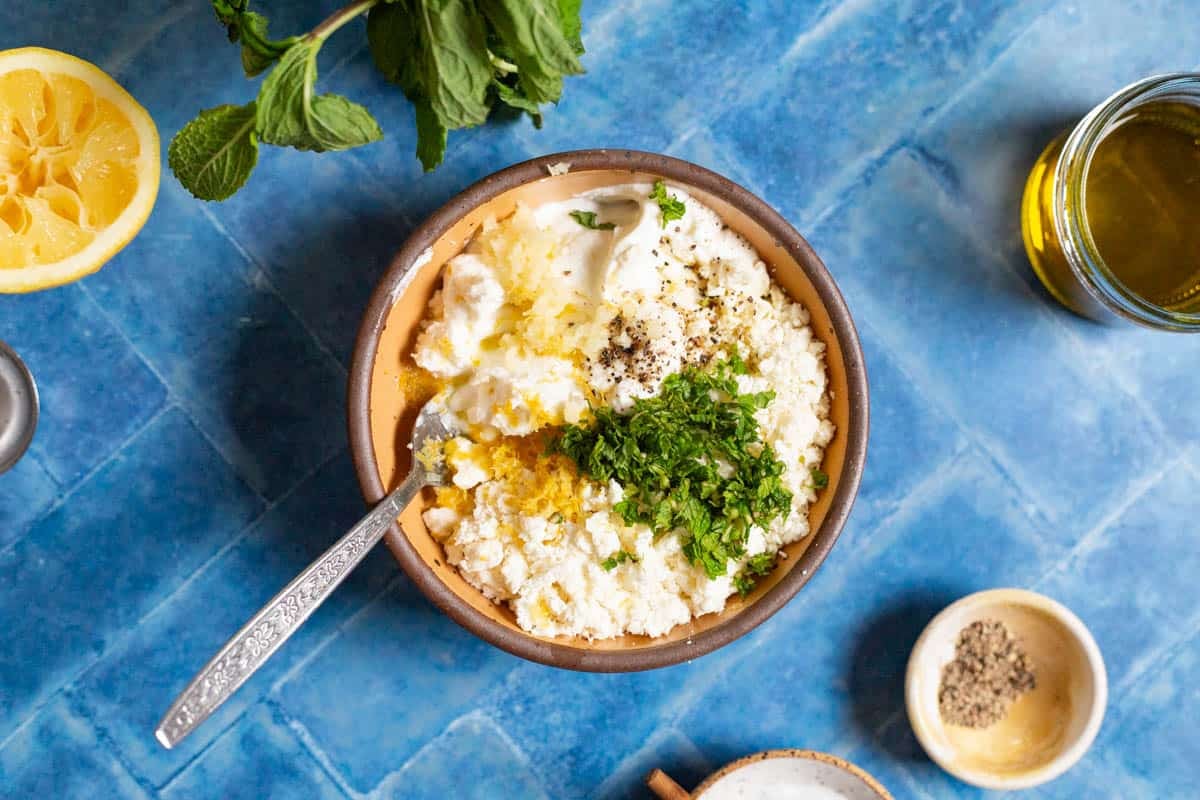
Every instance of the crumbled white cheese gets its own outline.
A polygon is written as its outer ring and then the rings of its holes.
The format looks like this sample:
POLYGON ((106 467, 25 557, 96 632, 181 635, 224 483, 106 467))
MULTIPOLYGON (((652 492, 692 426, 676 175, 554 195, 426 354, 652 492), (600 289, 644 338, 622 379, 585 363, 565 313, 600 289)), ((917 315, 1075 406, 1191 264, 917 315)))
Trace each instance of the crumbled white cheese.
MULTIPOLYGON (((807 508, 815 497, 810 473, 832 437, 823 345, 813 337, 805 310, 774 285, 757 253, 710 210, 678 188, 669 189, 687 205, 684 217, 664 225, 648 183, 600 190, 488 224, 464 254, 452 259, 413 356, 448 387, 433 400, 476 442, 581 420, 590 401, 624 410, 638 398, 656 395, 664 377, 737 348, 753 369, 738 380, 742 391, 775 390, 775 401, 757 414, 763 438, 786 465, 782 480, 793 495, 792 513, 750 533, 746 555, 775 550, 808 534, 807 508), (574 210, 592 212, 612 230, 586 228, 569 215, 574 210)), ((512 483, 489 478, 480 446, 464 442, 450 461, 456 487, 473 492, 470 511, 430 508, 424 520, 465 578, 494 600, 510 603, 522 628, 542 636, 571 635, 600 638, 632 633, 659 636, 692 617, 722 610, 741 564, 730 562, 727 575, 714 580, 684 558, 677 535, 654 538, 646 525, 627 527, 611 508, 621 497, 620 485, 585 485, 579 516, 520 514, 512 483), (607 571, 600 564, 621 549, 635 557, 607 571)))

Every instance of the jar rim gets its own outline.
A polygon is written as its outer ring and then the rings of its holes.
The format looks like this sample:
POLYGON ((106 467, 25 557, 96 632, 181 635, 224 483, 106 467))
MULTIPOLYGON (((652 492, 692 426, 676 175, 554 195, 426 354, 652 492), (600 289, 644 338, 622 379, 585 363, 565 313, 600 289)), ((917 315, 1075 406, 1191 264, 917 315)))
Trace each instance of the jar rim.
POLYGON ((1117 91, 1087 114, 1070 133, 1057 162, 1054 181, 1053 220, 1066 261, 1080 283, 1094 299, 1123 318, 1149 327, 1177 331, 1200 332, 1200 312, 1171 311, 1150 302, 1125 286, 1100 256, 1086 218, 1085 186, 1089 167, 1099 145, 1113 123, 1129 110, 1150 101, 1182 92, 1193 97, 1200 104, 1200 73, 1179 72, 1157 75, 1139 80, 1117 91))

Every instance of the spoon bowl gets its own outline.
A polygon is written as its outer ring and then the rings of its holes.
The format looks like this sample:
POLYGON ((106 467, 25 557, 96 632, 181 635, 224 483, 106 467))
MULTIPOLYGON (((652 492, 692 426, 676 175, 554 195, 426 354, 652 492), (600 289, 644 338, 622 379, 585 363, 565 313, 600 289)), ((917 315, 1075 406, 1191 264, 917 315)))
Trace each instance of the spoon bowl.
POLYGON ((13 349, 0 340, 0 474, 12 468, 25 453, 32 441, 39 417, 39 398, 35 381, 28 368, 13 349))

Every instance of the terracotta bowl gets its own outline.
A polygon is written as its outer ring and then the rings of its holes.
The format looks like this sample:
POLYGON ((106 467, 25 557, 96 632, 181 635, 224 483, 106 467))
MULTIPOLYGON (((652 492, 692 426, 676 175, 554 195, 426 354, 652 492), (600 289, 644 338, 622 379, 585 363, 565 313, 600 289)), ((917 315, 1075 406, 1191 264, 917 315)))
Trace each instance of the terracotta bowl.
POLYGON ((779 284, 810 311, 815 335, 826 343, 836 435, 822 462, 830 483, 810 509, 811 535, 786 548, 788 558, 745 599, 732 598, 723 612, 698 618, 660 637, 628 636, 605 640, 537 637, 521 630, 509 608, 493 603, 461 577, 423 525, 421 514, 430 498, 414 500, 385 540, 404 570, 432 602, 460 624, 497 647, 530 660, 564 668, 602 672, 634 671, 671 665, 701 656, 738 638, 779 610, 808 580, 834 544, 852 507, 863 469, 868 431, 868 388, 862 353, 852 318, 830 274, 805 240, 777 213, 745 189, 704 168, 666 156, 622 150, 588 150, 546 156, 504 169, 474 184, 434 214, 410 236, 375 289, 362 322, 349 375, 349 434, 355 467, 366 501, 374 504, 407 473, 410 456, 406 447, 417 408, 401 387, 402 361, 412 348, 429 300, 438 287, 443 264, 461 251, 485 218, 510 215, 519 201, 531 205, 566 199, 580 192, 602 186, 663 178, 680 186, 713 209, 758 250, 779 284))

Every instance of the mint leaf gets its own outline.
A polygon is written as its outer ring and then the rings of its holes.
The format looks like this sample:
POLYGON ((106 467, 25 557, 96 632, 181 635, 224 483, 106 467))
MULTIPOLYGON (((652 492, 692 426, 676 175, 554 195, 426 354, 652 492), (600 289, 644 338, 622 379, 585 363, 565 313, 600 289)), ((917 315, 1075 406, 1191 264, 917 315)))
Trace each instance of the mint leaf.
POLYGON ((493 70, 487 55, 486 34, 482 18, 469 0, 423 0, 417 13, 419 35, 421 44, 418 55, 421 84, 433 110, 444 128, 450 129, 482 124, 490 110, 486 101, 493 70))
POLYGON ((641 561, 638 557, 622 549, 616 552, 601 562, 601 567, 607 571, 611 571, 621 564, 641 561))
POLYGON ((241 58, 244 71, 247 77, 252 77, 261 73, 282 56, 285 51, 299 41, 300 37, 290 37, 280 40, 271 40, 268 36, 268 18, 254 12, 244 12, 240 18, 240 30, 242 45, 241 58))
POLYGON ((527 98, 535 103, 556 102, 561 95, 563 75, 580 74, 584 71, 575 50, 564 31, 557 0, 478 0, 480 8, 499 37, 518 68, 518 84, 527 98))
MULTIPOLYGON (((366 35, 374 61, 386 78, 399 86, 416 108, 418 158, 427 171, 444 161, 448 130, 482 124, 498 102, 528 114, 536 127, 542 127, 541 103, 559 101, 565 76, 582 73, 581 0, 355 0, 335 11, 304 35, 272 39, 266 16, 249 10, 249 0, 209 0, 219 21, 226 27, 230 41, 240 43, 242 67, 248 77, 271 71, 260 87, 257 99, 243 108, 253 112, 254 119, 236 139, 207 166, 188 172, 191 162, 180 157, 181 178, 195 193, 222 198, 242 184, 256 157, 258 141, 312 151, 342 150, 382 138, 378 123, 364 107, 338 95, 315 93, 317 54, 323 42, 358 16, 367 15, 366 35), (235 183, 219 172, 224 165, 241 178, 235 183)), ((187 152, 189 135, 203 139, 212 120, 232 114, 226 108, 204 111, 181 141, 179 153, 187 152)))
POLYGON ((226 199, 237 191, 246 181, 256 165, 258 150, 254 129, 256 114, 255 103, 242 106, 224 105, 203 111, 179 131, 172 140, 168 152, 169 166, 185 188, 197 198, 210 201, 226 199))
POLYGON ((741 571, 734 579, 734 585, 739 594, 744 597, 750 593, 756 584, 758 578, 766 575, 774 568, 778 553, 767 551, 756 555, 749 558, 741 571))
POLYGON ((582 41, 582 31, 581 12, 582 0, 557 0, 560 25, 565 36, 577 55, 582 55, 585 51, 582 41))
POLYGON ((447 131, 426 99, 421 98, 415 102, 417 138, 417 156, 426 172, 434 170, 443 160, 447 142, 447 131))
POLYGON ((649 198, 655 200, 660 207, 662 228, 665 228, 670 221, 680 219, 684 216, 686 210, 685 204, 673 195, 668 195, 665 183, 660 179, 654 183, 653 191, 649 198))
POLYGON ((306 128, 307 96, 315 80, 315 59, 321 45, 315 41, 308 41, 291 48, 261 85, 257 101, 257 128, 262 142, 301 149, 319 149, 306 128))
MULTIPOLYGON (((625 495, 613 508, 626 524, 644 523, 658 537, 674 531, 680 536, 682 552, 692 564, 702 567, 711 579, 726 574, 729 561, 743 559, 751 527, 766 528, 772 520, 790 512, 792 496, 782 483, 784 464, 761 438, 755 412, 773 400, 771 392, 738 394, 737 374, 746 367, 735 352, 728 360, 714 362, 706 371, 691 366, 666 378, 657 397, 637 399, 626 414, 609 407, 593 408, 593 419, 584 425, 566 425, 551 447, 573 459, 581 473, 601 483, 617 480, 625 495)), ((754 557, 750 577, 765 565, 765 559, 754 557)))
POLYGON ((416 95, 423 93, 419 68, 421 61, 418 51, 421 43, 416 25, 417 19, 408 2, 387 2, 375 5, 368 14, 367 23, 368 45, 377 68, 390 81, 399 85, 410 100, 416 95))
POLYGON ((828 475, 818 468, 812 468, 810 473, 813 481, 813 487, 818 490, 826 488, 828 485, 829 479, 828 475))
POLYGON ((511 107, 527 113, 532 119, 535 128, 541 129, 543 119, 538 104, 527 98, 518 90, 498 80, 493 80, 493 85, 501 102, 511 107))
POLYGON ((257 104, 257 130, 262 141, 271 144, 315 151, 341 150, 362 145, 382 138, 382 133, 376 121, 364 107, 338 95, 328 94, 312 97, 317 74, 316 57, 321 45, 321 40, 307 39, 287 50, 260 88, 257 104))
POLYGON ((377 122, 365 107, 337 94, 327 93, 312 98, 308 119, 309 131, 322 150, 341 150, 359 146, 381 139, 383 135, 377 122))
POLYGON ((581 210, 574 210, 568 213, 577 222, 583 227, 595 230, 611 230, 615 228, 615 224, 610 222, 604 223, 597 223, 597 213, 581 210))

